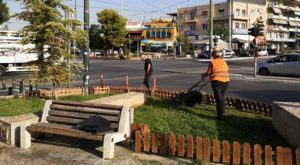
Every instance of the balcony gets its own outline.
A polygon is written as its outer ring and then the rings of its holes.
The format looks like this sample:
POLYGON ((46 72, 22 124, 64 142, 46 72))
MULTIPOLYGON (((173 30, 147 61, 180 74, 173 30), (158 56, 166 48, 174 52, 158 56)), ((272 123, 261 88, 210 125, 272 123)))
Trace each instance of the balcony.
POLYGON ((227 16, 217 16, 219 17, 214 17, 214 20, 217 21, 228 20, 230 18, 227 16))
POLYGON ((294 21, 295 19, 295 17, 289 17, 289 20, 294 21))
POLYGON ((277 2, 269 2, 268 5, 268 7, 273 8, 274 7, 279 8, 279 3, 277 2))
POLYGON ((268 18, 272 19, 273 18, 277 18, 278 20, 279 16, 280 15, 270 14, 272 13, 268 14, 268 18))
POLYGON ((233 15, 233 19, 240 20, 249 20, 249 16, 248 18, 247 15, 235 14, 233 14, 233 15))
POLYGON ((287 29, 289 28, 285 27, 280 26, 279 29, 280 31, 284 31, 287 32, 289 30, 287 29))
POLYGON ((268 30, 271 31, 279 31, 279 27, 278 26, 274 26, 270 25, 269 27, 268 25, 268 30))
POLYGON ((288 20, 288 17, 286 16, 282 16, 282 14, 279 18, 284 20, 288 20))
POLYGON ((186 18, 185 17, 184 22, 189 23, 193 23, 198 22, 198 19, 196 18, 186 18))
POLYGON ((289 31, 294 31, 292 32, 296 31, 296 28, 295 27, 289 27, 289 31))

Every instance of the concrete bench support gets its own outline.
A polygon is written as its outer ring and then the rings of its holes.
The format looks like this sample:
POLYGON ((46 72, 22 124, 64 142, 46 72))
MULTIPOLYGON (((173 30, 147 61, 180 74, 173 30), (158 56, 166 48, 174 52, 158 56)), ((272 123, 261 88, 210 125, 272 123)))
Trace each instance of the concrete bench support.
POLYGON ((300 103, 298 102, 274 102, 275 105, 272 112, 272 124, 274 129, 294 147, 300 147, 300 132, 299 134, 300 126, 300 103))

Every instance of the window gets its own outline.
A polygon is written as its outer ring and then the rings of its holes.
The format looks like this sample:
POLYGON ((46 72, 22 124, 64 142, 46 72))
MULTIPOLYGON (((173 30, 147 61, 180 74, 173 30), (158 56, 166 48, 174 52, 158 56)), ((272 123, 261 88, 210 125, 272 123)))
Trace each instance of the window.
POLYGON ((208 24, 202 24, 202 28, 203 30, 207 30, 208 28, 208 24))
POLYGON ((180 14, 179 17, 181 19, 183 19, 183 14, 180 14))
POLYGON ((246 10, 242 10, 242 16, 245 17, 246 17, 246 10))
POLYGON ((202 11, 202 17, 208 17, 208 11, 202 11))
POLYGON ((240 16, 240 9, 236 9, 236 15, 239 16, 240 16))
POLYGON ((190 25, 190 31, 195 31, 195 25, 191 24, 193 25, 190 25))
POLYGON ((191 12, 190 15, 190 19, 194 19, 195 15, 194 12, 191 12))
POLYGON ((242 23, 242 29, 246 29, 246 23, 242 23))
POLYGON ((146 38, 150 38, 150 31, 147 31, 146 34, 146 38))
POLYGON ((298 62, 299 61, 300 63, 300 55, 292 55, 288 56, 288 57, 287 61, 290 62, 298 62))
POLYGON ((236 30, 237 29, 241 28, 240 27, 239 25, 241 24, 237 23, 235 25, 236 30))
POLYGON ((156 38, 161 38, 161 31, 159 30, 157 30, 156 34, 156 38))
POLYGON ((223 9, 219 9, 219 14, 221 17, 225 16, 225 10, 223 9))
POLYGON ((167 38, 171 38, 171 31, 169 29, 167 32, 167 38))
POLYGON ((162 38, 166 38, 166 31, 164 29, 162 32, 162 38))

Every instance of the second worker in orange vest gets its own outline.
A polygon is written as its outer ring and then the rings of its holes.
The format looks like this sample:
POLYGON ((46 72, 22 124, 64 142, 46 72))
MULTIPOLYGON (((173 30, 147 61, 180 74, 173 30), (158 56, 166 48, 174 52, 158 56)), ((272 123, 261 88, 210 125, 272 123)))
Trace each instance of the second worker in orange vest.
POLYGON ((220 55, 216 49, 214 49, 212 54, 213 58, 209 65, 207 72, 203 75, 208 75, 214 92, 214 96, 216 101, 217 119, 220 120, 224 120, 225 104, 225 98, 226 100, 225 94, 227 90, 230 79, 229 80, 228 66, 226 62, 222 59, 220 55))

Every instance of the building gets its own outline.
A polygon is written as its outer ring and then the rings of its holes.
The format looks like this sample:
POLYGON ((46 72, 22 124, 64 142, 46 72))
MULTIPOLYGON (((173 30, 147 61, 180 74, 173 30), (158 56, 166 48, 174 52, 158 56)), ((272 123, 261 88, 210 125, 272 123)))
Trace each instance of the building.
POLYGON ((153 19, 149 22, 145 23, 145 28, 143 29, 143 33, 142 35, 144 39, 143 39, 141 43, 145 51, 147 47, 148 44, 151 48, 151 51, 157 51, 166 50, 166 51, 173 47, 176 41, 177 33, 176 22, 174 22, 174 20, 153 19))
MULTIPOLYGON (((229 1, 221 3, 214 4, 213 21, 214 27, 223 27, 229 30, 229 24, 231 20, 232 45, 232 48, 236 50, 247 49, 252 41, 254 37, 248 35, 248 29, 253 26, 253 23, 255 23, 256 19, 262 17, 266 22, 267 18, 266 1, 256 0, 231 0, 231 12, 229 1), (231 19, 230 18, 230 12, 231 13, 231 19)), ((177 20, 178 24, 179 30, 180 35, 185 35, 189 36, 193 40, 203 40, 209 38, 209 5, 204 5, 184 8, 180 8, 177 10, 178 16, 177 20)), ((219 34, 214 34, 218 35, 221 40, 229 41, 229 38, 224 37, 227 35, 219 34)))
POLYGON ((268 48, 277 51, 275 52, 280 52, 287 49, 299 49, 300 23, 300 0, 281 0, 279 3, 279 0, 269 0, 267 3, 267 17, 268 15, 267 24, 268 24, 267 31, 267 36, 268 48))
POLYGON ((143 21, 127 21, 126 30, 127 28, 128 33, 128 37, 129 41, 128 48, 130 51, 130 52, 134 52, 139 53, 141 52, 141 42, 143 38, 142 37, 143 29, 145 28, 144 23, 143 21))

